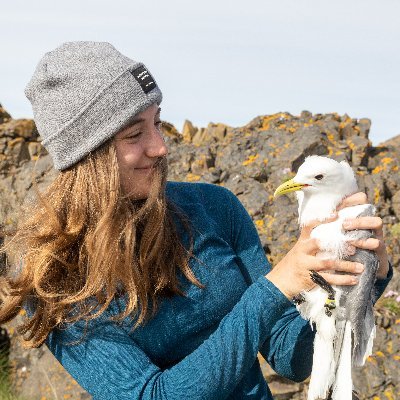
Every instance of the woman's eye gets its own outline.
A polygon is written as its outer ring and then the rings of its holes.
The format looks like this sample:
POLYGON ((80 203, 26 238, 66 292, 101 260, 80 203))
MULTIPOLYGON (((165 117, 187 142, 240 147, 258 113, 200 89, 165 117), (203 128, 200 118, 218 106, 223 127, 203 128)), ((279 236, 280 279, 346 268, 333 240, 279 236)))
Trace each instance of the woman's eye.
POLYGON ((125 138, 129 139, 133 139, 139 137, 141 134, 141 132, 139 132, 135 134, 131 134, 125 138))

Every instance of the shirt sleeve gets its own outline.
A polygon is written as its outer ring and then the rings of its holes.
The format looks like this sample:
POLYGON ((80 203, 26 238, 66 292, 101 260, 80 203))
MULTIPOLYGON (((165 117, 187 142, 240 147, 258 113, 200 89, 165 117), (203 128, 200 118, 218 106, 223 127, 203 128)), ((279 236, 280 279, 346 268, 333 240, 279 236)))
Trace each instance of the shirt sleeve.
POLYGON ((266 278, 260 277, 245 292, 237 304, 221 321, 217 329, 194 351, 169 369, 161 370, 136 343, 123 326, 109 320, 103 315, 89 323, 87 334, 79 344, 69 345, 67 343, 79 340, 84 332, 84 322, 77 322, 68 326, 64 329, 56 329, 51 332, 46 341, 48 347, 58 360, 79 384, 92 395, 94 400, 118 399, 122 400, 143 399, 189 399, 193 400, 224 399, 231 393, 243 377, 256 361, 258 350, 267 337, 271 335, 274 326, 291 304, 266 278))
MULTIPOLYGON (((260 348, 260 352, 273 369, 280 375, 296 382, 302 381, 310 375, 312 367, 313 344, 315 332, 311 328, 309 322, 301 317, 293 303, 290 302, 290 305, 271 329, 268 336, 260 348)), ((245 208, 233 193, 229 192, 231 211, 230 217, 231 223, 231 242, 237 256, 236 262, 250 285, 261 276, 265 276, 271 269, 271 265, 267 259, 257 231, 251 218, 245 208)), ((275 287, 280 297, 285 298, 284 294, 269 281, 270 285, 275 287)))
MULTIPOLYGON (((315 331, 311 328, 310 323, 302 318, 293 303, 274 325, 265 341, 261 347, 260 352, 273 369, 280 375, 294 381, 299 382, 304 380, 311 374, 315 331)), ((247 279, 249 286, 261 275, 265 275, 271 270, 271 266, 267 259, 253 221, 244 207, 234 194, 228 191, 231 207, 231 213, 229 217, 231 221, 231 243, 237 255, 237 262, 243 274, 247 279)), ((393 274, 391 264, 387 278, 376 281, 374 302, 381 296, 393 274)), ((284 295, 276 288, 280 295, 284 295)))

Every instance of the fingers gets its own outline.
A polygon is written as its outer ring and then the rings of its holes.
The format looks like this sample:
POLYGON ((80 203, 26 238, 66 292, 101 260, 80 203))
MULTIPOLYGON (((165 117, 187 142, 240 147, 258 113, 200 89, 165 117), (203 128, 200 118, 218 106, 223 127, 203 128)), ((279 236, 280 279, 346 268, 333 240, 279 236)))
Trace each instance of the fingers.
POLYGON ((320 249, 318 244, 318 240, 314 238, 308 238, 310 239, 305 239, 301 244, 301 249, 300 251, 306 254, 311 255, 315 255, 320 249))
POLYGON ((376 250, 381 248, 384 247, 384 243, 382 240, 375 238, 370 238, 366 239, 363 239, 355 240, 348 242, 355 246, 362 249, 372 250, 376 250))
POLYGON ((322 271, 328 271, 326 270, 345 272, 354 274, 358 274, 362 273, 364 269, 364 265, 361 263, 349 261, 341 260, 324 260, 316 259, 316 261, 310 269, 313 269, 319 272, 322 271))
POLYGON ((380 217, 370 216, 366 216, 364 217, 363 217, 347 219, 343 222, 343 229, 348 230, 361 229, 365 229, 382 230, 383 225, 383 221, 380 217))
POLYGON ((329 273, 320 273, 320 274, 329 284, 334 285, 343 285, 345 286, 354 285, 358 283, 358 279, 356 276, 350 275, 331 274, 329 273))
POLYGON ((348 261, 340 260, 336 262, 336 266, 335 270, 338 271, 342 272, 346 272, 354 274, 359 274, 363 272, 365 268, 363 264, 361 263, 348 261))
POLYGON ((338 211, 343 208, 350 206, 358 205, 363 204, 367 204, 368 202, 367 195, 363 192, 358 192, 354 194, 349 196, 342 200, 342 201, 336 209, 338 211))

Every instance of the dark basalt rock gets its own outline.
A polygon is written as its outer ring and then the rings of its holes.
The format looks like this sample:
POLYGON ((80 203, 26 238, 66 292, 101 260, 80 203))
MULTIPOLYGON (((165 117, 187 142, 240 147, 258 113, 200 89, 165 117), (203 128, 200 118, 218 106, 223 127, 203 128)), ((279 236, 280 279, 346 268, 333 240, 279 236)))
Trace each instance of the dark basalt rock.
MULTIPOLYGON (((299 234, 297 223, 297 203, 294 196, 282 196, 274 202, 272 196, 277 186, 294 175, 306 156, 313 154, 325 155, 338 160, 346 159, 352 165, 359 182, 360 189, 366 192, 370 202, 375 204, 384 222, 385 241, 395 269, 395 276, 388 289, 400 291, 399 269, 400 241, 400 135, 377 146, 372 146, 368 138, 371 121, 365 118, 359 120, 334 113, 324 115, 304 111, 298 117, 285 112, 257 117, 244 126, 235 128, 221 124, 210 123, 206 128, 198 128, 186 120, 182 134, 170 123, 164 123, 165 140, 169 148, 169 180, 199 182, 207 182, 227 187, 238 196, 252 217, 269 260, 273 266, 291 249, 299 234)), ((27 196, 32 194, 31 172, 43 189, 56 175, 49 157, 41 145, 34 123, 29 120, 15 120, 0 106, 0 225, 10 226, 15 223, 14 212, 27 196)), ((367 361, 364 367, 354 371, 354 380, 362 399, 399 399, 400 376, 398 370, 400 359, 400 315, 396 314, 393 298, 381 298, 376 305, 377 337, 374 344, 374 354, 367 361)), ((58 398, 86 399, 90 398, 59 365, 45 347, 28 351, 23 349, 19 338, 14 332, 14 322, 7 325, 11 343, 10 361, 15 367, 15 383, 19 392, 34 400, 55 392, 58 398)), ((260 357, 264 373, 277 399, 306 399, 307 383, 293 383, 276 375, 260 357)))

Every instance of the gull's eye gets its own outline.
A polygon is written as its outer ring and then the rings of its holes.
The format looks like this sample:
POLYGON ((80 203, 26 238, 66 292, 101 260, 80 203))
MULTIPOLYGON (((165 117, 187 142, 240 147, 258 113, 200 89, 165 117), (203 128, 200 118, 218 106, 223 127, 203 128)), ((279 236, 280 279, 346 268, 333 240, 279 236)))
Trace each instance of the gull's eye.
POLYGON ((321 174, 318 175, 317 176, 316 174, 315 179, 319 180, 323 179, 323 175, 321 174))

